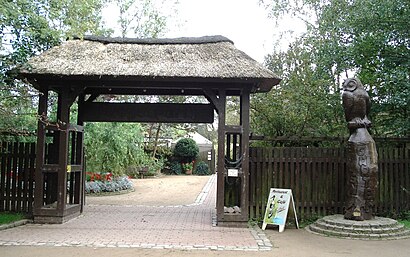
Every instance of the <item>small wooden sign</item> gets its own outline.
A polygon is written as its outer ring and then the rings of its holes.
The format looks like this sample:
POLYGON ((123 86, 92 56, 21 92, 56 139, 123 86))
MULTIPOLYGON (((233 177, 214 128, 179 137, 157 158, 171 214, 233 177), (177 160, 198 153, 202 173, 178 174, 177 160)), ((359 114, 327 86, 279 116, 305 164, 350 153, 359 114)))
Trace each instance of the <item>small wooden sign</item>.
POLYGON ((299 228, 296 212, 295 206, 291 189, 271 188, 269 196, 263 221, 262 229, 265 230, 268 224, 277 225, 279 226, 279 232, 283 232, 286 224, 287 214, 288 214, 289 206, 290 201, 292 201, 292 205, 295 217, 296 227, 299 228))

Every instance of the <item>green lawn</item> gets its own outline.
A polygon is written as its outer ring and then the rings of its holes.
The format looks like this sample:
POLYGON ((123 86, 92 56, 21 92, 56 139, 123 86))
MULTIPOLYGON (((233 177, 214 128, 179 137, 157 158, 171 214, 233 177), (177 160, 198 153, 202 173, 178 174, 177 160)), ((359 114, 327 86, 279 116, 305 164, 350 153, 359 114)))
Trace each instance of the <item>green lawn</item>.
POLYGON ((16 213, 12 213, 4 212, 5 213, 0 213, 0 225, 9 223, 20 220, 25 218, 23 214, 16 213))

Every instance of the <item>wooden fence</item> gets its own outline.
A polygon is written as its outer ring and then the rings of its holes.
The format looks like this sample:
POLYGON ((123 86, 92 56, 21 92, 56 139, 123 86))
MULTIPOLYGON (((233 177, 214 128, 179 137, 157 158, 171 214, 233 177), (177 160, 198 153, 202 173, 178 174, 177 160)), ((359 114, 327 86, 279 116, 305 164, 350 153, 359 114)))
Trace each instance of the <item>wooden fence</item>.
MULTIPOLYGON (((292 189, 296 203, 298 216, 304 218, 314 215, 326 215, 336 213, 343 213, 347 182, 345 152, 343 148, 296 147, 273 147, 269 148, 250 148, 250 218, 259 218, 264 214, 269 191, 272 187, 292 189)), ((35 143, 19 143, 1 142, 0 147, 0 211, 11 211, 31 213, 32 209, 34 185, 35 143)), ((410 210, 410 147, 398 147, 378 148, 379 160, 379 184, 376 202, 377 214, 391 214, 403 211, 410 210)))
MULTIPOLYGON (((299 217, 304 218, 311 216, 343 213, 346 195, 346 189, 347 181, 345 152, 344 148, 292 147, 273 147, 269 148, 250 148, 250 218, 259 218, 263 216, 270 188, 287 188, 292 189, 296 206, 296 210, 299 217)), ((410 149, 405 147, 390 148, 378 148, 379 160, 379 185, 376 200, 376 214, 392 214, 410 210, 410 149)))
POLYGON ((0 211, 7 211, 27 213, 32 213, 34 185, 35 150, 35 143, 2 142, 0 146, 0 211))

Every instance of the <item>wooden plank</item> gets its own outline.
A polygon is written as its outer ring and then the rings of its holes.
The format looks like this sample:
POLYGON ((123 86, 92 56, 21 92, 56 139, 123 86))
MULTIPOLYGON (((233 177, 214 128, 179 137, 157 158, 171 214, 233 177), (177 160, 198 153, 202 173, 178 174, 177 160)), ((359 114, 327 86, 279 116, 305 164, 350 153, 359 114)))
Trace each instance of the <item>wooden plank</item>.
POLYGON ((306 191, 305 198, 305 206, 306 214, 307 216, 311 215, 311 192, 311 187, 312 183, 311 176, 311 168, 312 164, 310 156, 309 158, 306 158, 307 162, 306 161, 305 180, 305 193, 306 191))
POLYGON ((17 187, 16 198, 17 196, 16 203, 16 209, 17 213, 22 211, 23 199, 22 190, 24 186, 23 181, 25 169, 24 171, 24 143, 19 143, 18 146, 18 152, 17 169, 16 171, 17 175, 16 184, 17 182, 17 187))
POLYGON ((389 160, 388 164, 389 182, 389 194, 390 198, 389 203, 389 209, 390 213, 393 213, 394 211, 394 170, 394 166, 393 161, 392 163, 394 153, 392 149, 389 149, 388 154, 388 160, 389 160))
POLYGON ((257 151, 257 156, 258 156, 256 168, 257 172, 256 173, 256 192, 257 196, 256 209, 256 214, 259 218, 260 217, 263 215, 263 203, 262 187, 261 183, 262 179, 262 165, 263 161, 262 154, 263 153, 261 148, 258 148, 257 151))
POLYGON ((35 143, 31 143, 30 146, 29 171, 29 178, 28 183, 29 187, 28 192, 29 201, 28 206, 28 213, 33 213, 33 209, 35 201, 34 200, 34 184, 36 180, 35 176, 36 172, 35 166, 36 160, 36 145, 35 143))
POLYGON ((267 157, 266 159, 267 153, 267 149, 263 147, 261 155, 262 156, 261 163, 261 177, 262 199, 261 203, 262 211, 262 215, 265 213, 266 209, 267 200, 269 193, 268 175, 267 164, 267 157))
POLYGON ((23 175, 22 184, 23 188, 22 189, 23 201, 22 206, 22 210, 27 213, 28 211, 28 207, 30 203, 30 200, 28 196, 29 185, 30 181, 29 180, 29 174, 30 172, 29 167, 30 149, 30 145, 31 144, 28 143, 24 144, 24 148, 23 167, 23 171, 24 171, 23 175))
POLYGON ((300 187, 300 198, 299 202, 301 207, 299 211, 301 217, 303 218, 305 217, 306 205, 306 184, 309 183, 309 182, 306 175, 307 173, 306 157, 304 154, 306 149, 303 149, 302 154, 303 152, 303 158, 301 158, 301 162, 300 179, 301 183, 300 187))
POLYGON ((270 192, 270 188, 273 188, 273 182, 274 176, 273 163, 272 152, 272 148, 266 148, 266 158, 265 163, 266 161, 267 178, 267 194, 268 194, 266 198, 268 198, 270 192))
MULTIPOLYGON (((320 206, 318 194, 319 194, 319 186, 313 186, 314 185, 320 185, 320 181, 318 181, 320 172, 319 169, 319 160, 316 158, 315 157, 313 164, 312 171, 312 197, 313 211, 316 215, 320 215, 320 206)), ((315 154, 317 154, 317 150, 316 149, 315 154)))
POLYGON ((343 188, 341 184, 343 183, 341 176, 342 174, 340 173, 344 172, 343 169, 341 169, 342 152, 340 148, 338 148, 336 153, 337 155, 337 161, 335 164, 335 197, 336 209, 336 213, 343 213, 342 210, 342 194, 344 193, 343 188))
MULTIPOLYGON (((322 178, 323 178, 323 175, 322 164, 321 158, 316 158, 315 165, 316 167, 314 172, 315 174, 315 183, 321 186, 316 186, 314 191, 315 195, 314 202, 316 202, 315 211, 318 215, 324 215, 323 212, 323 202, 321 197, 321 193, 324 186, 322 178)), ((320 155, 318 156, 316 157, 321 157, 321 150, 323 149, 316 149, 316 154, 320 155)))
POLYGON ((388 209, 388 192, 387 188, 388 176, 385 154, 385 152, 383 148, 379 149, 380 154, 379 165, 379 169, 381 170, 380 175, 381 179, 380 184, 380 199, 382 199, 382 202, 380 206, 380 212, 383 213, 387 211, 388 209))
POLYGON ((6 142, 2 142, 1 145, 0 154, 1 158, 0 169, 0 211, 5 211, 5 202, 6 184, 6 178, 7 174, 6 169, 6 156, 7 146, 6 142))
POLYGON ((398 149, 392 149, 392 156, 391 160, 392 164, 393 180, 393 185, 392 183, 393 189, 392 187, 394 202, 393 200, 394 207, 393 207, 395 211, 399 213, 401 208, 400 207, 400 201, 399 203, 400 198, 399 194, 400 186, 399 175, 398 171, 397 152, 398 149))
POLYGON ((138 103, 93 103, 83 102, 82 115, 83 121, 102 122, 153 122, 176 123, 214 123, 214 107, 210 104, 168 104, 152 103, 148 104, 138 103))
POLYGON ((254 200, 255 194, 254 189, 254 162, 253 157, 254 159, 254 154, 253 152, 255 148, 251 147, 249 150, 249 218, 252 219, 257 218, 255 217, 254 208, 254 200))
POLYGON ((405 174, 404 176, 405 171, 404 169, 405 165, 404 152, 405 149, 403 148, 399 148, 398 151, 398 157, 399 165, 398 163, 399 181, 399 195, 400 199, 399 201, 400 211, 405 210, 406 203, 405 200, 405 180, 405 174))
POLYGON ((381 192, 383 201, 382 212, 384 213, 388 211, 389 209, 389 201, 388 178, 389 178, 388 173, 388 167, 387 162, 386 149, 382 149, 381 153, 382 152, 383 153, 382 158, 383 170, 382 179, 383 177, 383 181, 382 183, 383 187, 381 192))
POLYGON ((326 149, 325 157, 324 159, 324 163, 322 164, 324 177, 323 179, 324 185, 322 192, 323 205, 324 205, 323 211, 324 216, 329 214, 329 210, 331 207, 329 203, 329 196, 331 196, 331 189, 329 186, 332 180, 331 179, 331 171, 329 167, 331 160, 331 158, 329 158, 330 152, 331 154, 331 149, 326 149))
POLYGON ((290 181, 289 188, 292 189, 292 192, 296 192, 295 181, 295 152, 296 148, 290 148, 290 155, 288 161, 290 177, 290 181))
POLYGON ((410 210, 410 148, 406 149, 404 149, 405 153, 404 159, 405 161, 405 166, 404 171, 406 175, 406 209, 409 210, 410 210))
POLYGON ((12 169, 12 143, 9 142, 7 145, 7 153, 6 170, 6 186, 5 190, 6 194, 5 199, 5 209, 6 211, 10 211, 11 209, 10 200, 11 202, 12 184, 12 177, 11 173, 12 169))

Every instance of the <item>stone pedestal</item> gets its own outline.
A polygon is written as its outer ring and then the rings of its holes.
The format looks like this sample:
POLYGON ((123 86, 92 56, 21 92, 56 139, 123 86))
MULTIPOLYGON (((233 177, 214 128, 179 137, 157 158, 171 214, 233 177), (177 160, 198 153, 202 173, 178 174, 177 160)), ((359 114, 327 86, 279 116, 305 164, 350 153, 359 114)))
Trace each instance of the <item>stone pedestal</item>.
POLYGON ((373 212, 374 210, 374 202, 377 190, 378 180, 377 152, 375 143, 366 128, 357 128, 351 135, 348 141, 347 150, 347 168, 349 180, 348 196, 347 200, 346 211, 344 215, 345 219, 360 221, 367 220, 374 218, 373 212))

